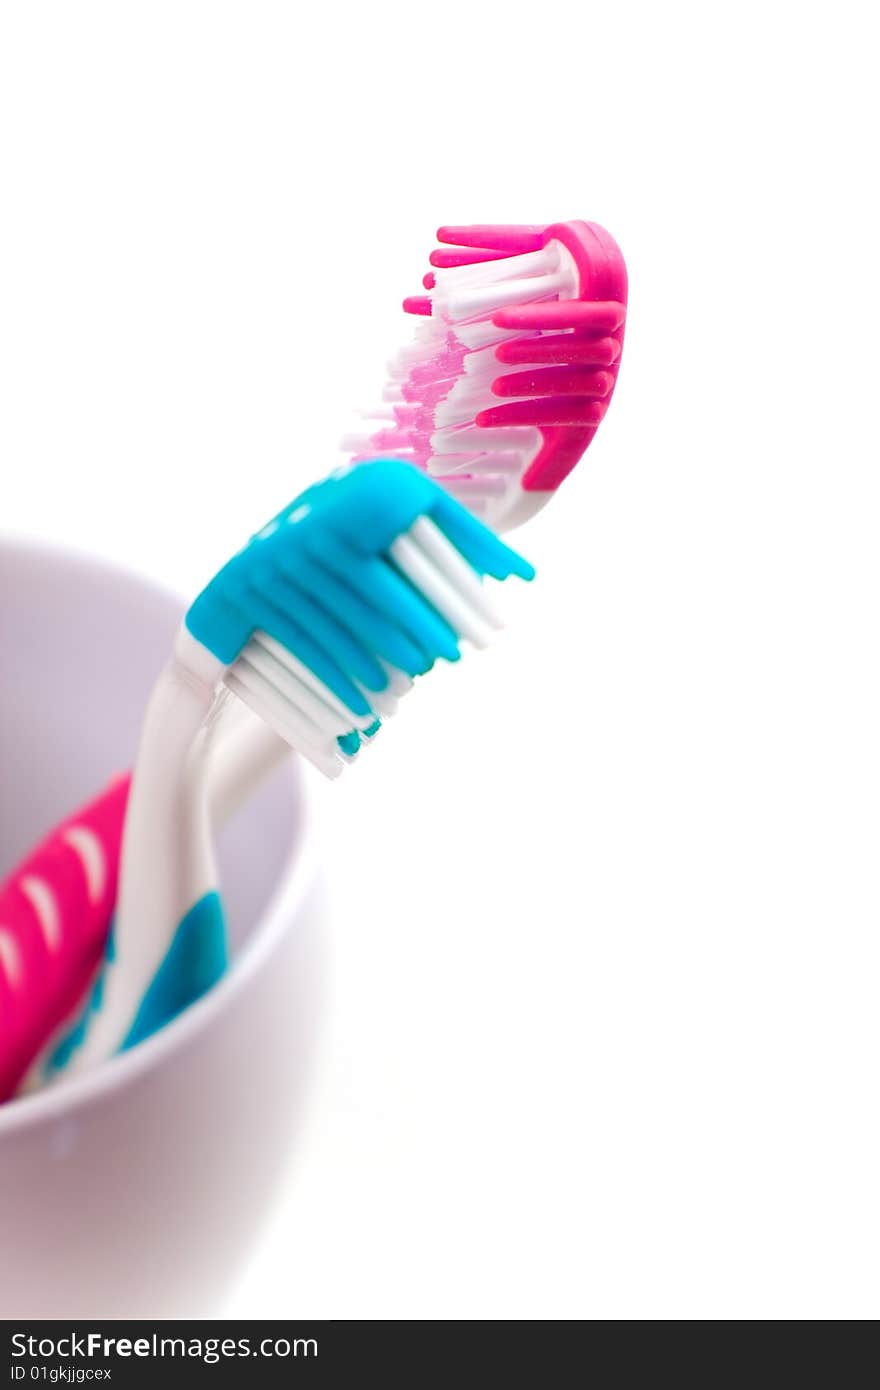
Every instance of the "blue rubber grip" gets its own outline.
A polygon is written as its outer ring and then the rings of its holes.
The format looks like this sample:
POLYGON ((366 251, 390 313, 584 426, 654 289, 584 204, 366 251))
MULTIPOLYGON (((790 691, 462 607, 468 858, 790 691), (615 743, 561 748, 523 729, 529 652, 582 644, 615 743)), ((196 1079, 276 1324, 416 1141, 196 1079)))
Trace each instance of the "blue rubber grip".
POLYGON ((224 911, 219 894, 212 889, 190 909, 180 923, 166 955, 142 1001, 136 1016, 120 1050, 125 1051, 160 1029, 207 992, 222 976, 228 964, 227 941, 224 911))

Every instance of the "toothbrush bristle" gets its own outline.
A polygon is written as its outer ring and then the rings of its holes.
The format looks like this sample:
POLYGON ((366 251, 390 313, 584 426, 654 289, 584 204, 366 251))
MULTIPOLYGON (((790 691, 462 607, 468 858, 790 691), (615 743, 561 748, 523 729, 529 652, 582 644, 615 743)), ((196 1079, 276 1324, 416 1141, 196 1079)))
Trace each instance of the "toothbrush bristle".
POLYGON ((204 680, 223 681, 284 737, 325 770, 338 773, 341 760, 359 755, 363 739, 375 734, 379 721, 393 714, 402 695, 439 660, 458 662, 463 642, 485 647, 498 620, 482 587, 483 577, 532 579, 534 571, 528 562, 425 475, 400 460, 387 459, 339 468, 297 496, 271 520, 224 566, 190 605, 179 638, 182 656, 204 680))
POLYGON ((626 285, 622 259, 608 235, 590 224, 571 223, 552 226, 441 226, 422 293, 404 300, 404 311, 418 318, 413 341, 390 364, 383 411, 372 416, 378 427, 346 438, 343 445, 357 461, 381 454, 401 458, 436 477, 457 500, 500 530, 535 508, 518 506, 524 492, 546 496, 568 473, 594 437, 614 389, 623 340, 626 285))
MULTIPOLYGON (((263 631, 256 631, 225 675, 225 685, 278 733, 329 777, 337 777, 379 730, 380 723, 395 714, 401 697, 414 687, 411 675, 382 659, 378 660, 388 682, 383 690, 368 690, 348 673, 370 707, 367 714, 355 712, 283 644, 263 631)), ((455 636, 456 647, 462 640, 483 649, 501 622, 483 587, 480 577, 458 549, 429 517, 421 516, 390 544, 387 560, 390 572, 416 602, 424 603, 455 636)), ((357 594, 358 602, 365 602, 364 592, 357 594)))

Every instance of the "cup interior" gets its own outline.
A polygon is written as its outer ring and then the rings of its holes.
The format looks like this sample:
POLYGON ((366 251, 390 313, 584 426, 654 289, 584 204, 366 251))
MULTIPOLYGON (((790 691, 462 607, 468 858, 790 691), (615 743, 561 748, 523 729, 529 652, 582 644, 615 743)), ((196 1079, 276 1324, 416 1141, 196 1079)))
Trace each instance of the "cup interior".
MULTIPOLYGON (((158 671, 166 659, 184 607, 179 599, 143 578, 89 557, 21 541, 0 541, 0 649, 4 654, 4 674, 0 686, 0 873, 4 877, 30 848, 64 817, 100 790, 113 775, 133 765, 144 705, 158 671)), ((302 838, 304 812, 301 783, 293 761, 258 790, 224 830, 218 842, 218 865, 234 954, 260 921, 302 838)))

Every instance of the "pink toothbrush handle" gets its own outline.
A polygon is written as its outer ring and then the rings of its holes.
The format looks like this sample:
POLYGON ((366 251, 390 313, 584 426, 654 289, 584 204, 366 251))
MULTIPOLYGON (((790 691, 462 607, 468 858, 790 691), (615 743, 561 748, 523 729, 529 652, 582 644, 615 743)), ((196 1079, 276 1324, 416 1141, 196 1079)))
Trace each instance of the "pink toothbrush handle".
POLYGON ((99 796, 68 818, 20 863, 0 888, 0 1102, 12 1095, 33 1060, 81 999, 103 957, 116 900, 120 846, 130 780, 127 773, 115 779, 99 796))

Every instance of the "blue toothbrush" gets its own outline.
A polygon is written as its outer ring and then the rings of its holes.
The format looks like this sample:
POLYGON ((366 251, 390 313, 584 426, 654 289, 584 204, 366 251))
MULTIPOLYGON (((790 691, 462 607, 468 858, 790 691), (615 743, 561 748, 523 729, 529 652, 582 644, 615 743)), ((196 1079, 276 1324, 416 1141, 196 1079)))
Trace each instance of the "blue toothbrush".
POLYGON ((113 947, 95 996, 80 1023, 55 1052, 51 1069, 80 1070, 145 1037, 209 987, 226 968, 225 931, 213 852, 207 770, 229 692, 240 698, 274 733, 331 777, 338 775, 394 709, 400 696, 440 658, 457 661, 462 639, 485 647, 498 620, 481 584, 482 576, 532 578, 532 568, 430 479, 398 461, 378 460, 338 470, 296 498, 219 571, 190 607, 148 703, 126 816, 113 947))

